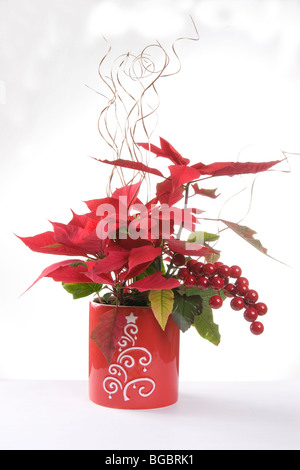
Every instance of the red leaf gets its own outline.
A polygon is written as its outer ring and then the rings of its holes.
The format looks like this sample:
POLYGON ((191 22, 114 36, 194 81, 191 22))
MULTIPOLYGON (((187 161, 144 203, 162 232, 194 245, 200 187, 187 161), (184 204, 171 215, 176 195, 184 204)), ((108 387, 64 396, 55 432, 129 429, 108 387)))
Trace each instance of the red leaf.
POLYGON ((146 165, 141 162, 139 162, 128 160, 120 159, 111 161, 107 160, 104 160, 96 159, 97 161, 115 166, 123 167, 152 174, 162 177, 163 177, 163 175, 158 169, 152 168, 146 165))
POLYGON ((215 251, 210 248, 194 243, 192 243, 173 239, 175 240, 168 240, 168 245, 170 250, 176 253, 179 253, 184 255, 193 256, 204 256, 209 253, 215 253, 215 251))
POLYGON ((89 233, 95 231, 99 222, 99 217, 97 217, 95 213, 91 212, 87 214, 81 215, 76 214, 72 211, 73 216, 72 220, 68 223, 68 226, 75 226, 80 227, 84 229, 89 233))
POLYGON ((187 166, 183 165, 179 166, 180 165, 172 165, 174 166, 169 166, 173 188, 178 188, 184 184, 189 183, 195 180, 199 179, 200 175, 201 177, 201 173, 199 170, 192 167, 187 166))
MULTIPOLYGON (((88 270, 85 266, 81 264, 77 266, 68 266, 60 267, 45 277, 51 277, 54 281, 58 282, 71 283, 87 283, 91 280, 87 278, 85 274, 88 270)), ((96 262, 87 262, 89 269, 96 262)))
POLYGON ((129 238, 123 239, 118 239, 117 244, 121 247, 129 250, 133 248, 142 247, 145 249, 146 246, 152 246, 152 244, 151 240, 136 239, 132 239, 128 237, 129 238))
POLYGON ((110 197, 105 197, 107 198, 96 199, 94 200, 84 201, 87 206, 88 206, 89 210, 94 212, 97 211, 98 207, 101 205, 109 204, 113 206, 115 209, 117 213, 119 209, 119 204, 118 200, 110 197))
POLYGON ((82 248, 76 247, 66 246, 62 244, 57 242, 54 237, 54 232, 49 231, 30 237, 23 237, 17 236, 23 243, 33 251, 36 252, 48 254, 52 254, 68 256, 83 256, 87 253, 82 248))
POLYGON ((71 210, 72 214, 72 218, 68 225, 74 225, 80 227, 85 228, 89 221, 89 218, 87 214, 81 215, 76 214, 73 210, 71 210))
POLYGON ((242 174, 252 174, 266 171, 273 166, 281 162, 279 161, 263 162, 217 162, 209 165, 205 165, 200 163, 193 165, 193 168, 200 170, 202 174, 210 175, 215 176, 232 176, 242 174))
POLYGON ((94 329, 91 334, 91 338, 101 350, 107 361, 109 365, 110 364, 118 343, 123 333, 123 330, 127 322, 125 316, 119 309, 115 308, 111 308, 104 313, 100 316, 98 325, 94 329))
POLYGON ((156 190, 157 198, 161 204, 167 204, 170 206, 174 205, 183 198, 183 193, 184 189, 183 186, 178 187, 174 188, 172 184, 171 180, 166 180, 162 182, 157 184, 156 190))
POLYGON ((174 148, 171 144, 164 139, 160 137, 160 142, 162 151, 164 152, 165 156, 169 156, 169 159, 174 163, 178 165, 188 165, 191 161, 187 159, 182 157, 174 148))
POLYGON ((162 149, 152 144, 148 143, 137 143, 137 145, 154 154, 158 156, 165 156, 165 154, 162 150, 162 149))
MULTIPOLYGON (((25 292, 26 292, 32 287, 40 280, 45 277, 51 277, 55 271, 62 267, 66 266, 70 266, 73 263, 82 263, 82 260, 78 259, 70 259, 72 260, 67 260, 61 261, 50 266, 46 268, 34 282, 25 292)), ((84 269, 83 265, 82 267, 82 271, 84 269)))
POLYGON ((120 274, 119 279, 121 282, 129 280, 140 275, 144 273, 144 271, 148 268, 151 263, 152 262, 145 262, 147 263, 137 265, 130 270, 125 271, 120 274))
POLYGON ((116 283, 113 279, 111 275, 111 273, 106 273, 98 274, 91 270, 91 271, 84 273, 85 277, 89 280, 88 282, 92 281, 97 284, 102 284, 115 285, 116 283))
POLYGON ((166 158, 170 160, 176 165, 186 165, 190 163, 190 160, 184 158, 176 151, 172 145, 168 143, 165 139, 161 138, 160 139, 161 148, 158 147, 154 145, 147 143, 138 143, 136 144, 140 146, 147 150, 151 150, 149 151, 153 153, 158 157, 162 157, 166 158))
POLYGON ((118 249, 114 249, 111 247, 108 251, 108 253, 106 257, 97 261, 92 272, 98 275, 100 275, 104 273, 108 273, 112 271, 118 271, 122 269, 128 263, 129 251, 118 247, 118 249))
POLYGON ((128 261, 128 271, 124 272, 120 277, 120 280, 127 280, 137 276, 143 272, 157 257, 161 255, 162 251, 160 247, 147 246, 147 248, 143 247, 140 247, 132 249, 128 261))
POLYGON ((151 212, 151 232, 154 237, 158 238, 158 233, 160 238, 164 238, 169 239, 171 234, 174 233, 174 225, 179 225, 183 224, 186 229, 191 231, 195 231, 195 226, 198 222, 197 215, 203 212, 199 209, 190 208, 186 209, 180 209, 174 206, 162 207, 158 206, 153 208, 151 212))
POLYGON ((165 278, 162 274, 162 272, 157 272, 155 273, 135 282, 127 287, 131 289, 136 289, 141 292, 151 290, 155 290, 172 289, 180 286, 180 282, 173 278, 165 278))
POLYGON ((142 182, 138 182, 138 183, 131 185, 124 186, 115 190, 111 197, 114 199, 118 199, 121 197, 126 197, 127 199, 127 207, 128 209, 136 202, 139 191, 142 182))
POLYGON ((199 170, 203 174, 207 174, 212 175, 216 171, 222 170, 230 165, 230 162, 217 162, 207 165, 204 164, 200 162, 199 163, 192 165, 192 167, 199 170))
POLYGON ((64 245, 70 246, 74 248, 76 247, 86 254, 94 254, 101 253, 104 248, 105 241, 98 238, 96 231, 90 233, 84 228, 78 226, 72 225, 67 225, 60 223, 52 223, 54 230, 54 236, 56 241, 64 245))
POLYGON ((156 206, 158 204, 159 200, 157 196, 155 197, 151 200, 145 204, 145 208, 146 207, 148 211, 150 211, 152 206, 156 206))
POLYGON ((197 183, 193 185, 192 186, 196 194, 204 196, 215 199, 218 197, 219 197, 220 194, 216 195, 216 193, 217 189, 201 189, 199 188, 197 183))
POLYGON ((162 251, 162 249, 158 247, 157 248, 153 247, 138 247, 140 248, 135 248, 131 250, 129 257, 128 262, 129 269, 131 269, 138 265, 148 262, 151 262, 159 256, 161 255, 162 251))

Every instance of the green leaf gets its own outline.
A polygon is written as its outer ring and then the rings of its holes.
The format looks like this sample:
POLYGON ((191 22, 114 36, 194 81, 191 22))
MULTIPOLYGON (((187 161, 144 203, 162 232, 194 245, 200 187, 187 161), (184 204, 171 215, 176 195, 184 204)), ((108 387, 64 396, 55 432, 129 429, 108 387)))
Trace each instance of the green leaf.
POLYGON ((62 283, 63 288, 69 293, 73 295, 73 299, 77 299, 85 297, 90 295, 94 293, 98 293, 102 288, 102 284, 90 283, 62 283))
POLYGON ((206 242, 210 242, 218 240, 220 238, 219 235, 213 234, 206 232, 200 231, 196 231, 191 233, 190 234, 187 241, 190 243, 197 243, 202 245, 206 242))
POLYGON ((112 299, 113 298, 116 302, 116 299, 112 294, 111 292, 107 292, 109 293, 105 293, 102 297, 103 302, 104 301, 103 303, 110 304, 112 299))
POLYGON ((87 264, 85 262, 81 261, 79 262, 75 262, 70 264, 70 266, 75 267, 79 267, 77 266, 81 265, 85 267, 88 268, 87 264))
POLYGON ((216 291, 211 288, 209 288, 203 291, 200 291, 201 294, 200 294, 203 300, 203 304, 208 306, 209 304, 209 300, 212 296, 216 295, 220 295, 223 301, 225 301, 227 298, 221 289, 221 291, 216 291))
MULTIPOLYGON (((217 294, 217 293, 214 289, 209 288, 205 290, 201 290, 196 287, 188 288, 183 287, 185 286, 181 286, 178 290, 179 294, 184 295, 188 297, 195 296, 200 296, 202 299, 204 305, 208 305, 209 300, 212 296, 217 294)), ((227 298, 221 290, 219 294, 222 298, 224 300, 227 298)))
POLYGON ((214 323, 212 309, 207 305, 203 305, 203 310, 201 315, 195 317, 194 321, 194 325, 197 331, 201 337, 207 340, 213 344, 217 346, 220 342, 221 338, 219 331, 219 326, 214 323))
POLYGON ((156 318, 162 329, 165 330, 165 329, 169 316, 172 312, 174 301, 174 292, 170 289, 166 289, 164 290, 150 291, 149 295, 149 299, 151 303, 151 307, 156 318))
POLYGON ((172 314, 173 319, 181 331, 184 332, 188 330, 193 323, 196 316, 202 315, 202 298, 198 295, 194 295, 188 296, 184 294, 182 296, 175 292, 174 304, 172 314))
MULTIPOLYGON (((216 295, 216 291, 210 288, 205 290, 200 290, 196 287, 191 288, 187 289, 183 286, 178 289, 178 297, 185 297, 188 299, 193 301, 196 297, 201 297, 202 305, 202 310, 201 315, 195 315, 194 318, 193 325, 201 336, 209 341, 213 344, 218 345, 221 338, 218 325, 214 323, 213 318, 213 314, 212 310, 209 305, 209 299, 214 295, 216 295)), ((221 290, 218 294, 222 297, 223 301, 227 298, 221 290)), ((180 327, 176 320, 174 319, 179 327, 180 327)), ((175 300, 176 303, 176 297, 175 300)))

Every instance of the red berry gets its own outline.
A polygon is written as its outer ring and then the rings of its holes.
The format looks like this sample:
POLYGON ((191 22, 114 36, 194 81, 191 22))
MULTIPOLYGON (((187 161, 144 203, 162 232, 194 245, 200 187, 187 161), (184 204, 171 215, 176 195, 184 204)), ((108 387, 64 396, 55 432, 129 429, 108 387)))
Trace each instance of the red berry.
POLYGON ((202 273, 202 269, 204 265, 204 263, 200 262, 195 262, 197 263, 193 264, 190 270, 192 274, 198 275, 202 273))
POLYGON ((224 286, 224 281, 221 277, 217 276, 216 276, 212 278, 211 277, 210 283, 210 287, 214 290, 219 290, 223 288, 224 286))
POLYGON ((221 262, 215 262, 214 265, 217 269, 224 264, 221 262))
POLYGON ((186 268, 181 268, 180 270, 179 268, 177 275, 180 280, 184 280, 189 274, 189 270, 186 268))
POLYGON ((197 279, 197 285, 198 289, 203 290, 207 289, 209 286, 209 281, 206 277, 202 276, 197 279))
POLYGON ((249 280, 247 278, 243 277, 240 277, 236 280, 235 284, 236 286, 241 285, 245 285, 249 286, 249 280))
POLYGON ((258 315, 262 316, 266 314, 268 310, 268 308, 266 304, 261 302, 260 303, 256 303, 254 306, 254 307, 257 311, 258 315))
POLYGON ((238 311, 242 310, 245 306, 244 300, 240 297, 236 297, 232 299, 230 304, 232 309, 236 311, 238 311))
POLYGON ((264 327, 262 323, 258 321, 254 321, 250 326, 250 331, 255 335, 259 335, 263 333, 264 331, 264 327))
POLYGON ((254 290, 250 290, 246 293, 245 297, 245 301, 249 304, 255 304, 257 302, 258 298, 258 293, 254 290))
POLYGON ((223 303, 223 301, 221 297, 217 295, 213 296, 209 299, 209 306, 213 309, 218 309, 222 307, 223 303))
POLYGON ((233 278, 239 278, 241 276, 242 272, 241 268, 238 266, 235 265, 231 267, 230 277, 231 276, 233 278))
POLYGON ((188 275, 185 280, 184 283, 185 287, 189 288, 193 287, 196 283, 196 277, 192 275, 188 275))
POLYGON ((224 292, 225 296, 231 298, 229 297, 234 297, 236 293, 236 287, 232 284, 227 284, 224 289, 224 292))
POLYGON ((208 275, 206 276, 211 276, 215 274, 216 270, 216 268, 213 263, 208 263, 204 265, 203 270, 203 274, 208 275))
POLYGON ((236 288, 236 293, 241 296, 243 296, 249 291, 249 287, 247 285, 243 284, 241 285, 237 285, 236 288))
POLYGON ((186 265, 189 270, 191 270, 192 266, 196 263, 197 263, 197 261, 193 259, 190 259, 187 263, 186 265))
POLYGON ((220 276, 225 277, 229 277, 231 273, 231 269, 227 265, 223 265, 219 267, 217 271, 220 276))
POLYGON ((256 308, 250 307, 245 310, 244 315, 245 320, 250 321, 248 322, 253 322, 257 319, 258 315, 256 308))
POLYGON ((179 253, 177 253, 173 256, 172 260, 173 264, 178 267, 181 266, 185 265, 185 256, 179 253))

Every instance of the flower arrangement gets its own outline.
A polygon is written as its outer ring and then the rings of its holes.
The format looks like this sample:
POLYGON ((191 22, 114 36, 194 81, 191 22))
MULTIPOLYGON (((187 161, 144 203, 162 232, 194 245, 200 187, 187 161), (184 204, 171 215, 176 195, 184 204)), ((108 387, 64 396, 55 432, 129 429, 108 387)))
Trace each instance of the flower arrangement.
MULTIPOLYGON (((243 311, 245 320, 249 322, 251 332, 258 336, 265 330, 260 318, 267 313, 267 305, 260 301, 258 294, 250 285, 239 266, 227 266, 221 262, 221 253, 212 246, 220 235, 197 230, 197 224, 204 220, 217 220, 206 218, 196 204, 190 207, 190 197, 217 199, 216 189, 202 189, 202 181, 209 178, 226 177, 264 172, 278 164, 280 160, 265 162, 223 162, 191 164, 189 159, 182 156, 167 140, 160 138, 160 146, 153 145, 149 140, 143 144, 132 138, 134 148, 160 159, 169 160, 168 174, 164 174, 156 165, 157 160, 151 164, 137 158, 124 159, 121 149, 113 160, 97 159, 103 165, 113 165, 114 170, 133 171, 140 180, 120 185, 104 198, 86 201, 88 211, 80 216, 72 211, 72 219, 66 224, 52 222, 53 230, 30 237, 19 237, 31 251, 68 257, 47 267, 33 284, 46 276, 61 284, 76 299, 94 295, 95 301, 112 307, 99 320, 99 324, 90 336, 102 351, 109 365, 126 322, 119 306, 149 306, 163 331, 170 316, 183 333, 193 326, 200 336, 216 345, 220 342, 219 326, 214 322, 213 311, 222 307, 224 300, 229 299, 232 310, 243 311), (154 196, 142 203, 141 189, 147 178, 155 177, 159 179, 154 196), (183 229, 190 234, 182 240, 183 229)), ((216 219, 263 253, 268 254, 260 241, 254 238, 255 232, 248 227, 222 219, 216 219)), ((142 88, 141 98, 145 96, 145 90, 152 89, 168 63, 167 59, 164 66, 150 84, 142 88)), ((151 75, 149 61, 144 50, 139 58, 147 75, 151 75)), ((109 88, 114 90, 114 97, 120 97, 114 88, 121 81, 118 69, 118 80, 110 79, 109 88)), ((144 125, 144 116, 136 117, 132 129, 136 130, 136 124, 139 120, 144 125)), ((142 102, 138 99, 127 115, 126 126, 136 104, 142 102)), ((110 104, 115 106, 116 101, 111 99, 110 104)), ((124 64, 128 58, 128 54, 122 60, 124 64)), ((126 137, 130 134, 126 128, 126 137)), ((141 83, 141 76, 136 82, 141 83)))
MULTIPOLYGON (((109 363, 114 352, 114 346, 120 338, 124 322, 119 306, 149 306, 163 330, 171 314, 180 331, 186 332, 192 325, 201 336, 216 345, 220 342, 219 330, 213 319, 213 310, 221 308, 226 298, 231 298, 230 304, 233 310, 243 310, 245 319, 250 322, 251 332, 256 335, 262 334, 264 327, 258 318, 268 313, 266 304, 258 301, 258 293, 250 287, 239 266, 227 266, 220 261, 220 254, 210 244, 218 239, 219 235, 195 230, 202 211, 188 206, 190 188, 201 197, 217 198, 214 190, 201 189, 201 180, 206 177, 229 176, 262 172, 276 165, 279 161, 256 163, 219 162, 206 165, 202 163, 191 165, 188 159, 181 156, 166 140, 161 138, 160 147, 143 143, 137 144, 159 157, 167 159, 172 163, 169 167, 169 173, 166 177, 157 169, 141 163, 123 159, 115 161, 101 160, 102 164, 108 164, 158 176, 162 179, 156 186, 156 197, 144 204, 138 199, 142 181, 116 189, 111 196, 86 202, 89 211, 82 215, 74 214, 69 224, 53 223, 53 230, 30 237, 19 237, 32 251, 71 257, 46 268, 35 282, 46 276, 61 284, 76 299, 95 294, 98 302, 113 306, 93 337, 109 363), (179 239, 183 228, 191 231, 187 241, 179 239), (179 209, 176 204, 184 198, 184 209, 179 209), (113 337, 114 341, 103 341, 108 337, 113 337)), ((260 242, 254 239, 252 229, 221 219, 224 224, 258 249, 266 253, 260 242)))

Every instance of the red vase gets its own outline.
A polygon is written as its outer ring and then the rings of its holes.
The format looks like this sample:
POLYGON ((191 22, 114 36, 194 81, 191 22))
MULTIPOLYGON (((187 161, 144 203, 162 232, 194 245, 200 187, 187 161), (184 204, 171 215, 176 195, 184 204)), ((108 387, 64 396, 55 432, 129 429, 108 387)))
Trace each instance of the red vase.
POLYGON ((91 333, 98 324, 100 316, 112 307, 91 301, 90 306, 89 337, 89 392, 91 401, 99 405, 113 408, 126 409, 145 409, 165 407, 174 404, 178 398, 179 350, 179 329, 170 315, 165 331, 161 329, 150 307, 119 307, 124 314, 127 321, 113 357, 109 366, 100 349, 91 338, 91 333))

